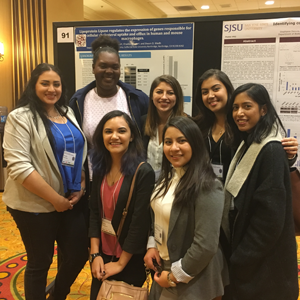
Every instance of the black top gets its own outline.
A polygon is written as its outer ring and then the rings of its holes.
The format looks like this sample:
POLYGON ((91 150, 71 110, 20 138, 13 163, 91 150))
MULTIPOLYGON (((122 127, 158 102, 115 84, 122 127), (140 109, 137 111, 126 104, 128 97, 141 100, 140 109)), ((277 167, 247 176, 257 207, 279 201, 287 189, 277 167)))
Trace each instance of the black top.
POLYGON ((292 212, 292 205, 289 169, 285 151, 279 141, 271 141, 264 146, 257 157, 251 171, 245 171, 246 180, 233 201, 237 212, 233 226, 231 243, 232 247, 232 254, 230 258, 230 282, 233 294, 233 299, 251 300, 255 299, 274 300, 297 300, 299 291, 298 286, 298 278, 297 260, 292 212))

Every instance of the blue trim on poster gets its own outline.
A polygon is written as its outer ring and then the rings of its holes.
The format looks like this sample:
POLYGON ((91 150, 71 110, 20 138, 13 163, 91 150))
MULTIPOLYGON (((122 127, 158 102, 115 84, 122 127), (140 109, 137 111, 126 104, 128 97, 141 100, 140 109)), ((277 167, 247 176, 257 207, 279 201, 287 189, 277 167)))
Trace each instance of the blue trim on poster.
POLYGON ((105 34, 117 39, 120 43, 120 51, 153 50, 171 50, 193 49, 193 35, 194 23, 183 23, 181 24, 165 24, 143 25, 117 26, 76 27, 75 29, 75 41, 76 51, 91 51, 91 42, 100 35, 105 34))
POLYGON ((184 96, 184 102, 191 102, 191 96, 184 96))
POLYGON ((120 58, 126 59, 127 58, 151 58, 151 52, 126 52, 124 53, 120 52, 119 54, 120 58))

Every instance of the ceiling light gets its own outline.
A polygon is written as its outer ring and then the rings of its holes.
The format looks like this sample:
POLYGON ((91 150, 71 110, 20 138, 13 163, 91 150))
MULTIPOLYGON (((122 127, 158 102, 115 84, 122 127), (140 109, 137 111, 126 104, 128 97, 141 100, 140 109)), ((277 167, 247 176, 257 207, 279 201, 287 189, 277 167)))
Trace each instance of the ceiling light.
POLYGON ((266 0, 265 5, 273 5, 274 3, 274 1, 267 1, 266 0))
POLYGON ((200 7, 202 8, 200 9, 209 9, 209 5, 204 5, 200 7))

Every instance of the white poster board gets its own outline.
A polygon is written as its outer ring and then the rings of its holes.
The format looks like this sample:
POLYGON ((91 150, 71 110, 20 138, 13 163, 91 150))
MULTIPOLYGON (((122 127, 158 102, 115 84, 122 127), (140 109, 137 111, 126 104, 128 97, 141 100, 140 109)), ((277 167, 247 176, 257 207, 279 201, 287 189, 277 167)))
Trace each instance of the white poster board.
MULTIPOLYGON (((300 18, 287 18, 285 19, 251 20, 252 21, 233 21, 223 22, 222 55, 222 65, 221 69, 228 75, 235 88, 245 83, 253 82, 262 84, 267 88, 277 112, 282 120, 287 131, 287 135, 296 137, 300 145, 300 18)), ((295 166, 300 167, 300 160, 299 158, 295 166)))

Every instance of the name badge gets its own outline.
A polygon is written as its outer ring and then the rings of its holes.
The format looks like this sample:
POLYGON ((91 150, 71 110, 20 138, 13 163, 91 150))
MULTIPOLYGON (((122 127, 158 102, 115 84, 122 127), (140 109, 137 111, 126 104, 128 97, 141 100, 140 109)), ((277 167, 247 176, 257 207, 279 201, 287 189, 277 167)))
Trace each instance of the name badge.
POLYGON ((223 165, 219 164, 220 165, 216 164, 211 164, 214 172, 217 177, 217 178, 222 179, 223 179, 223 165))
POLYGON ((161 245, 162 243, 163 236, 163 232, 162 227, 158 226, 160 225, 155 224, 155 228, 154 235, 155 241, 161 245))
POLYGON ((113 236, 117 236, 116 235, 110 220, 103 218, 102 217, 102 221, 101 230, 102 232, 113 236))
POLYGON ((76 153, 68 152, 69 151, 64 151, 63 155, 62 164, 62 165, 67 166, 74 167, 76 155, 76 153))

